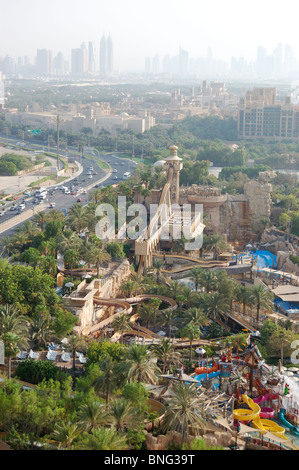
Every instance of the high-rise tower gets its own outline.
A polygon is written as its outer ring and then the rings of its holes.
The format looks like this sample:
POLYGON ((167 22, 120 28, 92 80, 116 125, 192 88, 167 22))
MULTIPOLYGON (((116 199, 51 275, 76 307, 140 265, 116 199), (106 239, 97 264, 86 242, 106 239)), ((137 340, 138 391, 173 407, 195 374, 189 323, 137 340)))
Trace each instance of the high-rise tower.
POLYGON ((100 46, 99 67, 100 75, 104 76, 112 72, 113 70, 113 43, 110 34, 107 39, 106 37, 103 33, 103 35, 100 42, 100 46))
POLYGON ((88 44, 88 72, 92 74, 94 74, 96 70, 95 59, 95 47, 94 43, 90 41, 88 44))
POLYGON ((100 50, 99 63, 99 67, 100 75, 106 75, 107 69, 107 41, 105 35, 103 35, 100 42, 100 50))
POLYGON ((110 73, 113 71, 113 44, 110 34, 107 41, 107 72, 110 73))

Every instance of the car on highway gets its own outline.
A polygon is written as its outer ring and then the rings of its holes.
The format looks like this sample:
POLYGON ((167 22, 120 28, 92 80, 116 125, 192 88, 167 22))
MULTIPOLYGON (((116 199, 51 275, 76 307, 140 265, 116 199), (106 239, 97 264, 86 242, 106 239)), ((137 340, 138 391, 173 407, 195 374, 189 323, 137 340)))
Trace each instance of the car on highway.
POLYGON ((56 204, 55 202, 51 202, 49 206, 51 207, 49 208, 53 208, 57 205, 56 204))
POLYGON ((114 176, 115 181, 117 179, 119 178, 116 176, 114 176))
POLYGON ((96 175, 98 174, 97 171, 92 171, 94 172, 91 174, 96 175))
POLYGON ((79 197, 77 200, 77 203, 81 203, 82 201, 81 197, 80 199, 79 197))
POLYGON ((21 209, 25 209, 25 204, 24 203, 20 203, 17 208, 18 210, 21 209))
POLYGON ((0 217, 2 217, 3 216, 5 212, 1 210, 0 211, 0 217))
POLYGON ((115 173, 117 172, 117 169, 113 169, 112 172, 115 173))
POLYGON ((67 188, 64 192, 64 194, 70 194, 70 190, 68 189, 67 188))
POLYGON ((16 206, 11 206, 10 209, 10 211, 14 211, 18 209, 17 208, 16 206))

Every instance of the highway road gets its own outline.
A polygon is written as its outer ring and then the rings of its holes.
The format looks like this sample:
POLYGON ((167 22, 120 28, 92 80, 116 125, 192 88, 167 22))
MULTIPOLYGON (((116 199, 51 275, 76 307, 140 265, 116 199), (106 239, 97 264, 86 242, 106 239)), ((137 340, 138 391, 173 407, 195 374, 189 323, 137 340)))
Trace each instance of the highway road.
MULTIPOLYGON (((47 197, 43 204, 36 204, 34 196, 21 196, 16 200, 7 206, 3 216, 0 219, 0 228, 3 223, 7 221, 13 222, 14 217, 16 222, 13 226, 10 222, 7 230, 3 231, 4 225, 0 234, 0 238, 14 233, 16 229, 23 221, 19 222, 20 218, 16 216, 17 211, 10 211, 11 206, 19 204, 20 201, 25 202, 25 211, 32 210, 32 216, 40 210, 50 210, 50 203, 55 203, 56 210, 69 209, 80 198, 84 206, 88 201, 89 195, 92 190, 97 187, 101 188, 109 185, 116 184, 123 181, 123 173, 128 172, 133 173, 136 164, 129 159, 117 157, 113 154, 101 154, 95 149, 87 148, 82 157, 79 156, 76 148, 69 148, 67 155, 73 156, 79 161, 82 166, 82 171, 80 175, 76 175, 63 185, 67 187, 71 190, 77 190, 81 188, 80 194, 65 194, 58 188, 62 185, 58 185, 56 191, 51 190, 56 186, 51 186, 48 190, 47 197), (101 182, 107 174, 107 170, 103 170, 96 161, 101 160, 107 162, 111 169, 108 178, 101 182), (91 179, 87 173, 92 165, 93 171, 97 173, 92 175, 91 179)), ((26 147, 29 152, 45 149, 43 143, 36 143, 32 146, 30 142, 26 147)), ((8 143, 8 139, 0 136, 0 141, 7 143, 11 148, 15 148, 16 143, 20 140, 10 138, 8 143)), ((49 150, 55 154, 55 147, 49 150)), ((61 152, 63 156, 67 154, 65 152, 61 152)))

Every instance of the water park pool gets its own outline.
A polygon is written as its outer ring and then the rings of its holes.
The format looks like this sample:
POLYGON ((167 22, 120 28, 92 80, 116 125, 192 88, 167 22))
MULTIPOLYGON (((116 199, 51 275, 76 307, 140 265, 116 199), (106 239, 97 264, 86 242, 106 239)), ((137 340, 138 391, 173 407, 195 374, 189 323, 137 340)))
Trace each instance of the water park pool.
POLYGON ((255 263, 256 261, 256 266, 260 268, 277 268, 277 256, 274 255, 270 252, 266 250, 257 250, 255 251, 250 251, 251 256, 253 256, 255 263))

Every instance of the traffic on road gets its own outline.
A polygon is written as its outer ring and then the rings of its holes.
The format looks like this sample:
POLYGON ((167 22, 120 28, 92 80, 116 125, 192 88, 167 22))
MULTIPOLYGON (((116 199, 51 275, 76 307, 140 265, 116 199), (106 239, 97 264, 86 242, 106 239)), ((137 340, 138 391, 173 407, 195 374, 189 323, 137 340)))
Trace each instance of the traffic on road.
MULTIPOLYGON (((81 156, 78 155, 76 149, 68 148, 68 155, 76 158, 81 165, 81 172, 68 180, 64 185, 50 186, 36 190, 27 188, 22 195, 15 196, 13 201, 5 206, 5 210, 0 208, 0 226, 25 210, 32 209, 32 216, 40 210, 39 205, 43 203, 47 203, 47 210, 54 209, 67 211, 73 204, 78 203, 86 204, 88 201, 89 193, 94 189, 116 184, 121 182, 133 173, 136 163, 129 159, 125 158, 120 158, 113 154, 102 155, 97 150, 93 151, 89 149, 89 152, 81 156), (109 173, 101 168, 97 160, 105 161, 109 165, 110 169, 109 173)), ((44 145, 35 143, 34 148, 27 147, 29 151, 40 151, 44 149, 44 145)), ((14 230, 19 223, 16 217, 16 226, 0 233, 0 237, 6 235, 14 230)), ((10 148, 15 148, 17 143, 10 139, 10 148)))

